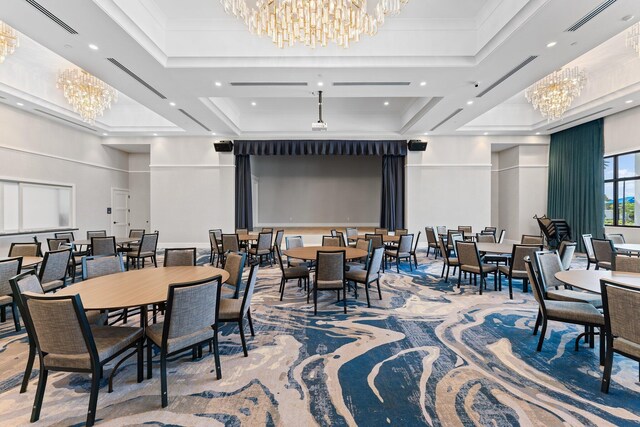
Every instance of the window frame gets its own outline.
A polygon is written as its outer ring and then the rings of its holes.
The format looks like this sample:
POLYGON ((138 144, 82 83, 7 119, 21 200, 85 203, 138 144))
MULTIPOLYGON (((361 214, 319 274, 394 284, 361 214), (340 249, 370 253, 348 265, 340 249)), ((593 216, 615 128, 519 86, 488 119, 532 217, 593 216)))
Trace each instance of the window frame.
MULTIPOLYGON (((66 183, 50 181, 17 178, 13 177, 0 176, 0 184, 11 183, 18 185, 18 229, 4 230, 4 211, 0 211, 0 237, 5 236, 58 231, 76 229, 76 185, 72 183, 66 183), (23 191, 25 186, 32 186, 49 187, 59 189, 70 190, 71 194, 69 220, 68 226, 55 227, 35 228, 26 229, 23 225, 23 214, 24 208, 23 191)), ((3 184, 0 188, 0 197, 4 196, 3 184)))
MULTIPOLYGON (((632 181, 637 181, 640 185, 640 171, 636 171, 636 175, 629 177, 619 177, 619 157, 636 154, 640 154, 640 150, 635 150, 633 151, 623 152, 604 156, 603 159, 605 161, 609 159, 613 160, 613 178, 609 179, 604 178, 604 187, 605 185, 609 183, 613 184, 613 224, 603 224, 604 227, 615 227, 636 228, 640 228, 640 225, 631 225, 619 224, 619 184, 623 182, 632 181)), ((603 176, 604 174, 604 166, 603 168, 603 176)), ((603 195, 604 193, 604 188, 603 186, 603 195)), ((602 207, 604 209, 604 203, 602 207)))

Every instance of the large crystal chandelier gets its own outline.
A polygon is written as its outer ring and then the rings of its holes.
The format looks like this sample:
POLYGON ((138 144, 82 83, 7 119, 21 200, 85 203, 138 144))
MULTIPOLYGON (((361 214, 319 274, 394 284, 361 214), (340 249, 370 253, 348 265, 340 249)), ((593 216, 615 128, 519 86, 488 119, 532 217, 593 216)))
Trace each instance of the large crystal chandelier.
POLYGON ((634 49, 639 56, 640 54, 640 21, 639 23, 634 24, 627 33, 626 43, 628 47, 630 47, 634 49))
POLYGON ((384 24, 385 16, 399 13, 409 0, 378 0, 370 14, 368 7, 368 0, 220 0, 226 12, 242 20, 253 34, 269 36, 278 47, 293 46, 297 41, 313 48, 317 45, 326 46, 330 40, 346 48, 352 43, 360 40, 361 35, 375 35, 380 27, 384 24))
POLYGON ((556 71, 529 87, 525 92, 526 99, 549 121, 561 119, 572 103, 575 98, 579 96, 586 82, 586 74, 577 67, 573 67, 556 71))
POLYGON ((11 27, 2 21, 0 21, 0 63, 4 62, 6 56, 12 54, 19 45, 19 41, 16 30, 11 27))
POLYGON ((77 69, 68 69, 61 72, 58 79, 57 87, 63 91, 65 97, 72 107, 74 111, 78 113, 84 122, 94 124, 96 118, 103 115, 105 110, 111 108, 111 104, 116 102, 118 94, 116 90, 96 77, 83 70, 77 69))

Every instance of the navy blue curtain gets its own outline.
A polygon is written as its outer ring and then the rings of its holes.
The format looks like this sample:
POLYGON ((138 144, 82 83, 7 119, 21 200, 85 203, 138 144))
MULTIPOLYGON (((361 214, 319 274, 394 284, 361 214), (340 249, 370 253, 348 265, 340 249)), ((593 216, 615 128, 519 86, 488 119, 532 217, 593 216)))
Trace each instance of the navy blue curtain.
POLYGON ((392 230, 404 228, 404 209, 405 187, 405 156, 396 156, 389 155, 383 156, 382 169, 382 185, 381 212, 380 227, 392 230))
POLYGON ((598 119, 551 135, 549 155, 548 204, 547 210, 549 218, 566 219, 571 229, 572 237, 578 244, 578 250, 584 251, 580 234, 590 234, 599 238, 603 237, 604 221, 604 179, 603 162, 604 150, 603 119, 598 119))
POLYGON ((251 165, 249 155, 236 155, 235 183, 235 222, 236 228, 246 228, 250 230, 253 228, 252 201, 251 165))

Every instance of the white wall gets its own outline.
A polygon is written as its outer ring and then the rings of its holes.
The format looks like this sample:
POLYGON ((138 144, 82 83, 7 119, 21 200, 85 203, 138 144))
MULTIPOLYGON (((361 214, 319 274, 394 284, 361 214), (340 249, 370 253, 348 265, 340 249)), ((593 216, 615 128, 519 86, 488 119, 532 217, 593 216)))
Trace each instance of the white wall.
POLYGON ((151 227, 160 231, 160 246, 191 246, 208 247, 208 230, 212 228, 221 228, 226 231, 233 230, 235 226, 234 216, 235 210, 235 173, 234 156, 229 153, 215 153, 211 138, 154 138, 151 143, 150 185, 151 227))
POLYGON ((252 208, 257 209, 258 220, 255 226, 378 226, 380 220, 381 180, 382 159, 378 156, 252 156, 252 174, 256 177, 258 185, 257 204, 252 208))
POLYGON ((129 221, 131 225, 130 228, 151 230, 150 225, 150 170, 149 166, 150 162, 150 153, 133 153, 129 155, 129 167, 130 213, 129 221))
POLYGON ((475 231, 491 224, 491 151, 490 140, 486 137, 429 137, 429 143, 425 152, 408 152, 406 169, 406 214, 407 228, 412 232, 424 231, 425 226, 443 225, 452 228, 462 225, 471 225, 475 231))
MULTIPOLYGON (((640 107, 637 107, 605 118, 604 125, 604 146, 605 156, 639 150, 640 148, 640 107)), ((627 242, 640 243, 640 229, 627 227, 605 227, 605 232, 610 233, 620 233, 624 234, 627 242)))
MULTIPOLYGON (((5 105, 0 105, 0 175, 4 177, 75 185, 75 223, 80 230, 75 232, 77 236, 84 237, 87 230, 96 229, 110 229, 110 216, 106 213, 111 201, 111 188, 128 188, 128 154, 103 146, 99 137, 5 105)), ((5 255, 11 242, 31 240, 32 234, 27 235, 0 237, 0 256, 5 255)), ((46 249, 46 238, 53 234, 38 234, 46 249)))

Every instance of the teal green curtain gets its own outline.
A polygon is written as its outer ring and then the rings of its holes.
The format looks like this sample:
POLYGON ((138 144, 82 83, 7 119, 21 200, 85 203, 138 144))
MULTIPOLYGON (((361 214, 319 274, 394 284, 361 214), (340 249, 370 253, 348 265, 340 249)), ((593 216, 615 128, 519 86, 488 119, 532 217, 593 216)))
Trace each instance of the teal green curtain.
POLYGON ((604 179, 603 162, 604 148, 603 119, 599 119, 551 135, 549 155, 548 203, 547 214, 550 218, 559 219, 566 219, 571 229, 572 239, 578 243, 578 250, 584 251, 581 234, 591 234, 595 237, 602 238, 604 231, 604 179))

